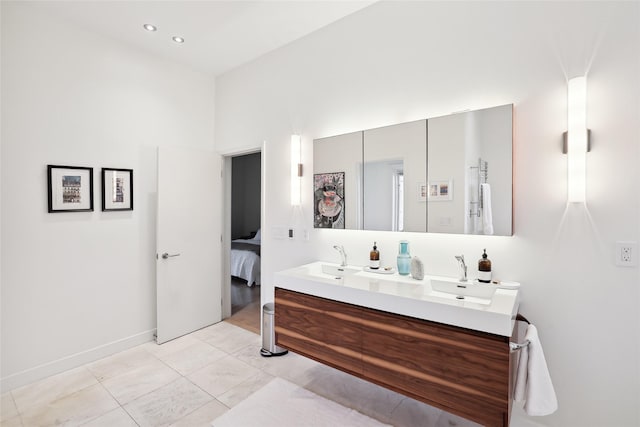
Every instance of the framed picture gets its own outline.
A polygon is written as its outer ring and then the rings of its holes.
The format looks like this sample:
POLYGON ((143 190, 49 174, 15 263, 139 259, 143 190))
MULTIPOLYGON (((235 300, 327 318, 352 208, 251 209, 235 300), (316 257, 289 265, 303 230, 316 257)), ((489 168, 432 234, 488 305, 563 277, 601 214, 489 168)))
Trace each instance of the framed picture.
POLYGON ((417 201, 420 202, 425 202, 427 201, 428 187, 426 183, 422 182, 418 184, 417 191, 417 201))
POLYGON ((314 174, 314 228, 326 228, 345 229, 345 224, 344 195, 345 172, 328 173, 314 174))
POLYGON ((48 165, 47 170, 48 192, 48 213, 67 212, 88 212, 93 211, 93 168, 87 167, 48 165))
POLYGON ((133 210, 133 169, 102 168, 102 211, 112 211, 133 210))
POLYGON ((448 201, 453 200, 453 191, 452 180, 429 180, 428 195, 428 201, 448 201))

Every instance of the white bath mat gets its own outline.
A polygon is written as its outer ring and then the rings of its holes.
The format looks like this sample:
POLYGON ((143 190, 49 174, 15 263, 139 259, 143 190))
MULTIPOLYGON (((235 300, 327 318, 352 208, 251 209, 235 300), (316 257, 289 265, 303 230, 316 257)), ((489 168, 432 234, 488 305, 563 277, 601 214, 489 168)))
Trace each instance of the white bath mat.
POLYGON ((327 426, 356 427, 372 427, 389 426, 379 422, 356 411, 343 406, 280 378, 275 378, 262 388, 212 422, 212 427, 323 427, 327 426))

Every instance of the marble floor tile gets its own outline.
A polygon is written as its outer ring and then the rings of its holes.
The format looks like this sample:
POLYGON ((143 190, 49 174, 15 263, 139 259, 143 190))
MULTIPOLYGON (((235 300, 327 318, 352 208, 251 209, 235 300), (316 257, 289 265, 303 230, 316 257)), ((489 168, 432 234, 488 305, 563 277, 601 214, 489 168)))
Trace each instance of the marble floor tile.
POLYGON ((137 427, 138 426, 134 420, 131 417, 122 407, 118 407, 118 408, 111 411, 92 420, 87 423, 81 426, 85 427, 137 427))
POLYGON ((292 352, 290 352, 285 355, 276 357, 263 358, 263 370, 271 375, 283 378, 303 387, 314 378, 312 369, 322 365, 314 360, 304 357, 292 352))
POLYGON ((17 416, 10 418, 0 421, 0 427, 23 427, 20 416, 17 416))
POLYGON ((481 425, 461 417, 452 414, 444 411, 443 410, 440 416, 434 425, 434 427, 482 427, 481 425))
POLYGON ((209 327, 209 336, 202 339, 205 342, 228 353, 233 353, 249 345, 254 345, 259 350, 261 346, 261 340, 260 336, 234 325, 224 322, 209 327))
POLYGON ((17 410, 21 413, 25 412, 28 408, 42 406, 83 389, 99 383, 95 377, 84 367, 79 367, 44 379, 11 391, 17 410))
POLYGON ((121 405, 123 405, 135 399, 172 382, 182 376, 177 372, 163 363, 162 361, 155 359, 154 361, 136 369, 115 377, 106 379, 102 383, 105 387, 121 405))
POLYGON ((259 370, 229 355, 189 375, 187 378, 204 390, 213 396, 216 397, 226 392, 257 374, 259 370))
POLYGON ((156 357, 160 358, 179 351, 184 349, 200 341, 191 334, 189 334, 169 341, 162 344, 158 344, 154 342, 149 342, 142 345, 141 347, 156 357))
POLYGON ((107 357, 91 363, 86 366, 99 381, 118 376, 130 372, 158 359, 144 349, 147 344, 143 344, 107 357))
POLYGON ((18 411, 14 401, 13 397, 9 391, 1 396, 0 419, 0 421, 8 420, 8 419, 16 417, 18 415, 18 411))
POLYGON ((224 393, 217 397, 218 400, 228 407, 231 408, 270 382, 275 377, 260 370, 258 373, 224 393))
POLYGON ((443 411, 439 409, 426 404, 403 396, 401 401, 399 404, 389 415, 388 419, 393 422, 393 425, 397 427, 413 427, 417 425, 436 426, 438 421, 443 413, 443 411))
POLYGON ((319 395, 385 423, 391 423, 391 414, 401 403, 405 397, 397 393, 351 375, 327 366, 320 364, 306 372, 308 381, 301 386, 319 395))
POLYGON ((216 400, 213 401, 192 412, 171 425, 171 427, 210 427, 212 420, 227 412, 229 408, 216 400))
POLYGON ((219 326, 217 326, 221 324, 226 322, 218 322, 218 323, 202 328, 189 334, 191 337, 204 341, 210 337, 219 326))
POLYGON ((163 387, 141 397, 125 405, 124 408, 133 418, 139 426, 146 427, 144 426, 156 427, 169 425, 176 422, 214 400, 211 396, 185 378, 181 378, 163 387))
POLYGON ((194 343, 180 350, 160 357, 162 361, 183 375, 187 375, 199 369, 204 367, 213 362, 227 356, 227 353, 208 344, 200 341, 195 341, 194 343))
POLYGON ((288 357, 288 354, 284 356, 266 357, 261 356, 260 353, 261 345, 257 346, 253 344, 249 344, 232 353, 233 356, 258 369, 265 370, 271 366, 278 363, 277 360, 283 357, 288 357))
POLYGON ((22 421, 24 426, 48 426, 53 425, 74 426, 79 425, 98 417, 118 407, 118 403, 104 388, 101 384, 96 384, 88 387, 69 395, 60 398, 50 403, 33 407, 21 413, 22 421))

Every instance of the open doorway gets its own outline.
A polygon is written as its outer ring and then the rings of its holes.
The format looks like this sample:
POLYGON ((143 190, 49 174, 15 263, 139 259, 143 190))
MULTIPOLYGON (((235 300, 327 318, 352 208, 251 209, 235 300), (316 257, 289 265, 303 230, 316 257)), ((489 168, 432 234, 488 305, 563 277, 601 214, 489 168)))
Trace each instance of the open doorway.
POLYGON ((230 194, 229 230, 226 234, 230 237, 229 256, 229 264, 230 282, 229 293, 231 309, 227 321, 258 334, 260 333, 261 248, 261 152, 234 156, 225 163, 230 166, 231 172, 226 175, 230 180, 230 184, 227 188, 230 194))

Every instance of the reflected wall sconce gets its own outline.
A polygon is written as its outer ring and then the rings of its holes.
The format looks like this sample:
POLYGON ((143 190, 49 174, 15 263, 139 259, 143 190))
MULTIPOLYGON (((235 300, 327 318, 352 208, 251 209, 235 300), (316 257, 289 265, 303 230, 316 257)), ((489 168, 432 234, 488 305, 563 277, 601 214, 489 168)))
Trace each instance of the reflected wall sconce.
POLYGON ((568 125, 567 132, 564 133, 564 141, 563 152, 567 154, 567 166, 568 174, 567 178, 568 188, 567 199, 568 203, 584 203, 586 199, 586 154, 590 149, 590 131, 586 126, 586 76, 571 78, 568 83, 568 125))
POLYGON ((299 206, 301 203, 301 178, 303 175, 303 166, 301 162, 301 139, 300 135, 295 134, 291 136, 291 201, 291 206, 299 206))

